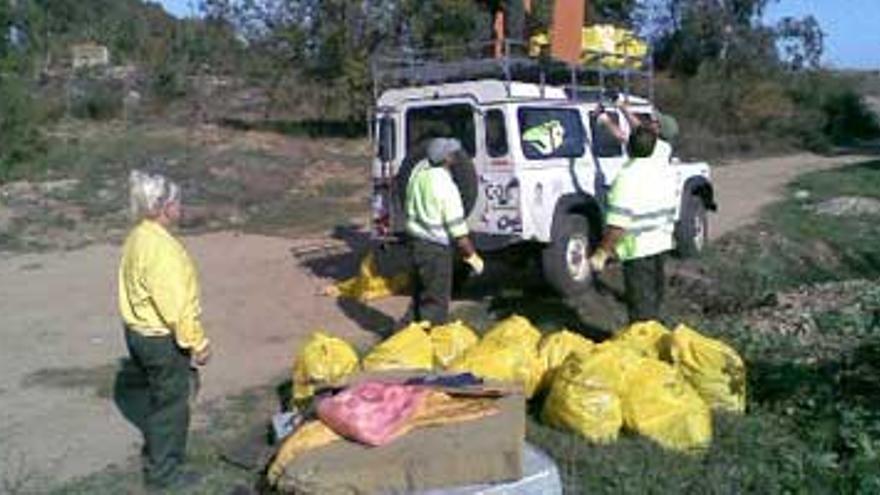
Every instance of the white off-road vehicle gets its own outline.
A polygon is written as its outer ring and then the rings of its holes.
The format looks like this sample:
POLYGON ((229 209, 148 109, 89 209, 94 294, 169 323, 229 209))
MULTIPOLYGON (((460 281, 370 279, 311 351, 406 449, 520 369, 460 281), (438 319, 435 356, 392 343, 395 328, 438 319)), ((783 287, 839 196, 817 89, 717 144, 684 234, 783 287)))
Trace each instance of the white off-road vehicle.
MULTIPOLYGON (((376 154, 372 166, 372 232, 375 239, 385 242, 402 239, 405 224, 401 197, 412 163, 424 157, 420 150, 426 140, 438 136, 456 136, 472 159, 473 167, 456 167, 452 173, 462 193, 468 224, 478 250, 493 251, 521 243, 539 243, 542 247, 542 268, 548 283, 565 295, 575 295, 593 286, 587 259, 601 237, 607 191, 628 158, 624 147, 605 126, 596 124, 596 109, 605 94, 600 87, 585 92, 569 86, 513 80, 508 66, 503 77, 428 83, 418 79, 437 66, 416 66, 406 69, 406 84, 377 92, 373 133, 376 154)), ((674 158, 669 165, 676 173, 680 203, 676 213, 676 252, 687 257, 702 251, 707 238, 707 210, 715 210, 709 166, 705 163, 683 163, 674 158)), ((654 109, 649 99, 624 95, 633 114, 649 115, 654 109)), ((606 103, 605 108, 624 130, 628 130, 628 121, 606 103)))

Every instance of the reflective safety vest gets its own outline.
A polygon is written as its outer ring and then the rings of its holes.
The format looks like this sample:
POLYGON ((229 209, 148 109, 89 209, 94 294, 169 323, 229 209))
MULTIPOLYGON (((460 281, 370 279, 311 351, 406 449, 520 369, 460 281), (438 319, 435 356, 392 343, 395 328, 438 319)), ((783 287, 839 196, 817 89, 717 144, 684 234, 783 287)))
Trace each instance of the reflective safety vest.
POLYGON ((466 236, 468 232, 460 193, 449 172, 445 167, 433 167, 428 160, 424 159, 415 166, 407 185, 405 205, 407 233, 416 238, 443 245, 449 245, 452 239, 466 236))
POLYGON ((647 257, 670 250, 673 246, 673 233, 677 203, 676 186, 674 172, 660 160, 650 157, 630 160, 622 169, 612 185, 608 199, 608 208, 606 223, 624 230, 625 234, 615 247, 618 258, 623 261, 647 257))
POLYGON ((551 155, 563 145, 565 134, 565 129, 561 122, 557 120, 552 120, 528 129, 522 134, 523 141, 535 147, 536 150, 543 155, 551 155))

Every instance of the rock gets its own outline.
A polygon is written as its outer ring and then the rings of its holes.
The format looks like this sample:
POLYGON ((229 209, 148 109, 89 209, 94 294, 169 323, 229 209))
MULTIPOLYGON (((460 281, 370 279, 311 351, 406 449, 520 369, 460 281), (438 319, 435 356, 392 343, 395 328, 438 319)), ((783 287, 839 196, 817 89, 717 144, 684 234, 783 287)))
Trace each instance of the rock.
POLYGON ((39 184, 40 191, 44 194, 55 194, 59 193, 64 194, 72 192, 81 182, 77 179, 62 179, 64 180, 59 180, 43 182, 39 184))
POLYGON ((813 211, 818 214, 832 216, 850 216, 873 215, 880 215, 880 200, 866 197, 851 197, 850 196, 833 198, 825 201, 813 207, 813 211))
POLYGON ((802 200, 802 201, 811 198, 811 193, 807 190, 801 189, 797 191, 796 191, 794 195, 795 199, 802 200))

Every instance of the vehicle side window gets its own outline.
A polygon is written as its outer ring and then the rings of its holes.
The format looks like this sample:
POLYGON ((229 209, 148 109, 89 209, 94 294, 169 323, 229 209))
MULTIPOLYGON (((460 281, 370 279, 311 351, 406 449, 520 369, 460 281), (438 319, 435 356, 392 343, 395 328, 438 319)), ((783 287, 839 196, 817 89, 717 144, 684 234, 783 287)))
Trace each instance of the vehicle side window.
POLYGON ((498 109, 492 109, 486 112, 485 119, 485 130, 486 148, 489 156, 493 158, 505 156, 508 154, 508 145, 504 113, 498 109))
MULTIPOLYGON (((593 151, 596 156, 600 158, 606 158, 619 157, 623 155, 623 146, 614 134, 604 125, 598 123, 595 115, 591 116, 591 123, 593 143, 593 151)), ((607 114, 615 124, 620 125, 620 116, 618 113, 609 111, 607 114)))
POLYGON ((426 144, 431 138, 440 137, 453 137, 460 141, 464 149, 472 158, 475 154, 476 139, 473 110, 469 104, 448 104, 442 105, 412 108, 406 112, 406 143, 407 155, 423 155, 426 144))
POLYGON ((396 134, 394 124, 394 119, 389 117, 383 117, 378 122, 378 139, 377 156, 383 161, 391 161, 395 159, 396 141, 396 134))
POLYGON ((518 111, 522 150, 526 158, 532 160, 538 160, 550 158, 569 158, 582 156, 584 152, 584 131, 578 110, 573 109, 522 107, 518 111))

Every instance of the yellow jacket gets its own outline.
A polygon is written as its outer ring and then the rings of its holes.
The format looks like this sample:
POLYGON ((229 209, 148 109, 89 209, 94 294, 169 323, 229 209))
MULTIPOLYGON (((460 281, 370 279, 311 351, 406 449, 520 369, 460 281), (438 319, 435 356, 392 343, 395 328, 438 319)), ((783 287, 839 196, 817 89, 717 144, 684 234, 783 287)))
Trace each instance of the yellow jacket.
POLYGON ((130 232, 125 242, 118 275, 119 309, 124 321, 130 329, 147 336, 159 336, 173 334, 179 347, 197 352, 203 351, 209 344, 199 320, 201 310, 199 299, 199 286, 195 266, 182 245, 162 226, 154 221, 144 220, 130 232))

